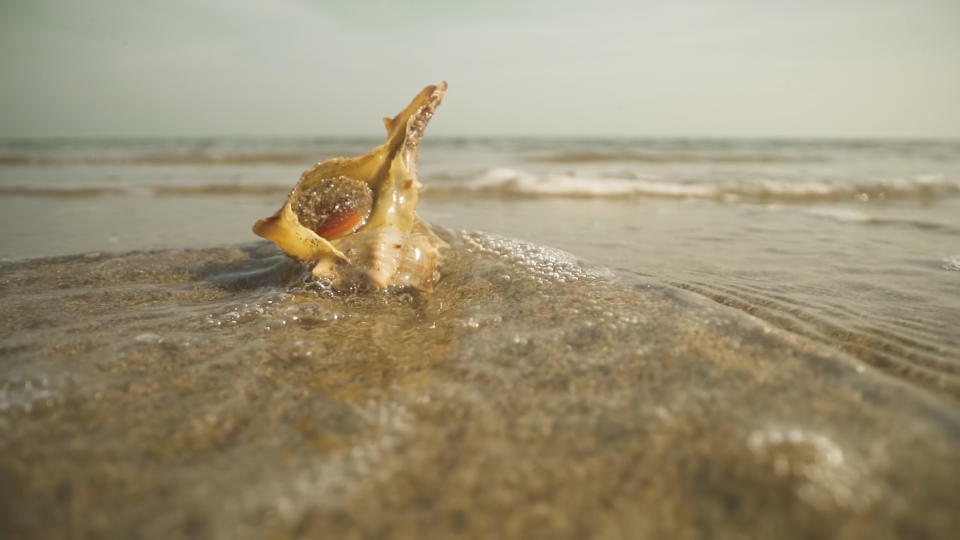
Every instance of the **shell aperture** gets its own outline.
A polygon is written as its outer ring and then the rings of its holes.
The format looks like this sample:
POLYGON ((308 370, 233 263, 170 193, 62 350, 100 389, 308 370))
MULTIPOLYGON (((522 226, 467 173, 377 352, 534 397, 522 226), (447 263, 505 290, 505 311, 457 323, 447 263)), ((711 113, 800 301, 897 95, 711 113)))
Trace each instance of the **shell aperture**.
POLYGON ((294 193, 292 207, 300 224, 327 240, 332 240, 353 232, 367 219, 372 208, 373 194, 367 183, 343 176, 321 179, 309 189, 294 193))

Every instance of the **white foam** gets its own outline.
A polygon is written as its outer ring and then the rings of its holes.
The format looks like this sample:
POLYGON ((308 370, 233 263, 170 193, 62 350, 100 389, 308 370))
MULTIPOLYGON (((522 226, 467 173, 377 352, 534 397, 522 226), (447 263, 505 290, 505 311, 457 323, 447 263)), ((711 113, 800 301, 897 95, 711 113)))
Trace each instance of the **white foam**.
POLYGON ((833 219, 837 221, 849 223, 867 223, 872 219, 867 213, 860 211, 847 208, 816 207, 806 210, 806 213, 814 215, 821 216, 833 219))
POLYGON ((794 427, 789 429, 772 428, 753 431, 747 439, 747 445, 761 463, 767 464, 775 475, 795 478, 797 494, 802 500, 816 507, 829 508, 838 505, 863 510, 871 506, 879 495, 879 488, 871 479, 871 464, 869 460, 849 460, 839 443, 825 435, 794 427))
POLYGON ((849 188, 817 182, 788 182, 768 180, 764 180, 753 184, 744 184, 740 187, 742 194, 765 195, 788 195, 801 197, 816 196, 828 196, 836 193, 840 190, 847 192, 849 188))
MULTIPOLYGON (((639 196, 731 200, 745 198, 783 200, 829 200, 834 201, 884 199, 893 194, 927 196, 935 192, 960 192, 960 183, 948 181, 943 175, 933 174, 906 178, 884 179, 862 184, 836 183, 821 181, 798 181, 767 179, 744 180, 719 183, 662 181, 654 177, 640 178, 619 178, 576 176, 568 174, 549 173, 540 175, 510 168, 499 168, 491 170, 472 180, 452 187, 474 191, 487 191, 530 196, 565 197, 608 197, 613 198, 639 196)), ((870 218, 854 211, 830 211, 830 217, 844 221, 864 221, 870 218)))
POLYGON ((948 256, 943 259, 944 264, 943 267, 944 269, 956 271, 960 272, 960 255, 955 255, 953 256, 948 256))
POLYGON ((496 189, 518 194, 560 196, 606 197, 632 195, 650 195, 672 197, 684 197, 711 198, 719 195, 718 186, 702 184, 683 184, 636 179, 578 177, 560 174, 551 174, 540 176, 511 169, 493 169, 466 185, 469 189, 496 189))

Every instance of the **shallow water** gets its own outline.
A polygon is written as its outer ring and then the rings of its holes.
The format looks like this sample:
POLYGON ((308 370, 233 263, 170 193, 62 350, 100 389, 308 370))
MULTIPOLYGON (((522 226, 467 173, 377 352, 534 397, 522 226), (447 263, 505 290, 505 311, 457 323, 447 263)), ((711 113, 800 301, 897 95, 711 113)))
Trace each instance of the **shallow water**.
POLYGON ((528 244, 477 233, 445 233, 453 246, 435 295, 390 292, 337 296, 295 280, 296 270, 268 243, 249 244, 251 223, 277 209, 296 176, 314 159, 365 151, 369 141, 116 141, 7 144, 0 151, 0 205, 8 233, 0 247, 0 397, 2 526, 49 536, 262 537, 268 535, 490 536, 731 537, 737 536, 946 537, 956 527, 960 410, 960 144, 905 142, 428 140, 421 154, 422 216, 438 225, 523 238, 528 244))
MULTIPOLYGON (((960 390, 960 232, 960 143, 909 141, 590 140, 426 139, 421 158, 421 175, 427 186, 419 210, 429 221, 449 227, 486 231, 567 250, 598 264, 692 290, 849 353, 874 366, 956 396, 960 390)), ((215 247, 249 241, 251 223, 274 212, 297 176, 313 159, 362 153, 374 140, 224 139, 220 140, 61 141, 6 143, 0 150, 0 207, 8 233, 0 247, 0 257, 14 258, 94 251, 215 247)))

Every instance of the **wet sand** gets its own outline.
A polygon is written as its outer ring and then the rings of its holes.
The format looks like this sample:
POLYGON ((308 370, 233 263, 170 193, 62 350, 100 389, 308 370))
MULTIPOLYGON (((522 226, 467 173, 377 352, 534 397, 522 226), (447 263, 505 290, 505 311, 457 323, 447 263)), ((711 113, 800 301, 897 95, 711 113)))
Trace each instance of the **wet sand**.
POLYGON ((824 538, 950 538, 960 524, 960 406, 951 396, 920 389, 841 353, 675 287, 619 276, 548 248, 476 233, 443 233, 451 245, 436 294, 359 291, 338 294, 297 280, 298 270, 267 243, 220 249, 85 255, 0 263, 0 320, 4 410, 0 414, 0 527, 16 538, 824 538))

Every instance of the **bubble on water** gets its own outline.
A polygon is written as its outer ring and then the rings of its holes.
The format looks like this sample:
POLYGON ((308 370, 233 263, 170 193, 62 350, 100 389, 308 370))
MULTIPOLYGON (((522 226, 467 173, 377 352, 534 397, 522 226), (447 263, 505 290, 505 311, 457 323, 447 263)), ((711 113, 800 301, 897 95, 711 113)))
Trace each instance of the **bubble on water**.
POLYGON ((766 464, 774 475, 796 480, 797 497, 818 508, 834 505, 863 509, 878 497, 878 489, 868 477, 865 460, 852 460, 836 441, 822 434, 814 433, 798 428, 771 428, 753 431, 747 439, 747 445, 760 462, 766 464))
POLYGON ((277 318, 272 318, 263 321, 263 328, 266 330, 276 330, 284 327, 287 325, 287 321, 283 319, 277 318))
POLYGON ((296 298, 295 295, 287 292, 275 291, 277 292, 272 292, 260 298, 257 302, 258 305, 263 306, 270 306, 288 303, 296 298))
MULTIPOLYGON (((584 280, 607 280, 614 276, 609 270, 585 265, 580 259, 568 253, 548 247, 528 243, 517 240, 477 232, 461 231, 460 235, 469 251, 490 255, 513 266, 516 274, 527 274, 522 277, 533 277, 535 283, 542 284, 549 283, 553 284, 584 280)), ((521 279, 521 275, 513 275, 510 279, 521 279)))
MULTIPOLYGON (((259 302, 253 302, 251 303, 233 303, 225 305, 221 309, 214 313, 208 314, 205 318, 208 324, 215 326, 228 326, 251 322, 258 319, 267 312, 264 306, 259 302)), ((272 296, 266 299, 266 306, 271 307, 278 302, 278 297, 272 296)))
POLYGON ((330 296, 334 295, 334 289, 332 281, 328 278, 320 277, 314 275, 308 270, 304 270, 297 282, 290 290, 297 292, 306 291, 320 294, 324 296, 330 296))
POLYGON ((497 325, 503 322, 503 314, 495 311, 486 311, 478 310, 465 317, 461 322, 463 327, 473 329, 497 325))
POLYGON ((35 405, 45 405, 52 407, 61 404, 63 400, 61 393, 61 389, 67 381, 63 380, 52 381, 47 375, 35 374, 27 375, 10 375, 0 379, 0 412, 13 412, 19 409, 29 413, 35 405))
POLYGON ((301 339, 297 339, 280 344, 278 351, 279 356, 285 360, 298 362, 299 361, 308 361, 314 358, 321 357, 327 352, 326 346, 309 340, 301 339))
POLYGON ((252 304, 244 304, 242 308, 239 310, 242 317, 257 317, 263 315, 265 311, 264 307, 256 303, 252 304))
POLYGON ((326 302, 316 297, 325 295, 312 292, 305 294, 294 294, 288 291, 272 291, 250 302, 224 304, 217 310, 204 316, 205 324, 213 326, 245 326, 251 324, 266 330, 275 331, 294 326, 312 328, 343 319, 344 314, 331 310, 326 302))
POLYGON ((313 328, 323 326, 330 323, 344 319, 344 314, 331 310, 323 305, 316 303, 307 302, 286 306, 271 312, 273 316, 269 323, 274 329, 283 326, 295 326, 303 328, 313 328))

